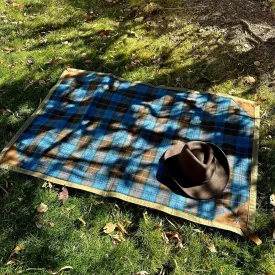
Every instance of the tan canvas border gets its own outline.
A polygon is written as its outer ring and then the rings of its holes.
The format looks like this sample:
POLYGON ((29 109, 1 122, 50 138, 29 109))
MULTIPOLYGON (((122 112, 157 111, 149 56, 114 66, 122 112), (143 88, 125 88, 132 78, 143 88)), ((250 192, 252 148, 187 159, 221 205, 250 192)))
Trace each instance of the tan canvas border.
POLYGON ((255 223, 256 206, 257 188, 258 167, 258 161, 259 141, 260 115, 260 105, 255 107, 255 118, 256 116, 254 127, 253 148, 252 158, 251 177, 250 197, 249 210, 249 214, 248 218, 247 227, 252 231, 255 223))
MULTIPOLYGON (((243 231, 239 228, 223 224, 218 222, 206 220, 187 213, 172 209, 166 206, 157 203, 149 202, 114 192, 99 190, 91 187, 73 183, 55 178, 49 176, 41 173, 28 170, 16 166, 12 166, 2 163, 0 167, 6 169, 37 177, 57 184, 64 185, 78 189, 88 191, 92 193, 107 197, 111 197, 121 199, 128 202, 151 208, 167 213, 174 216, 180 217, 193 222, 199 223, 203 225, 219 228, 233 232, 243 236, 243 231)), ((255 126, 253 144, 253 155, 251 177, 250 199, 248 227, 252 228, 254 223, 256 206, 256 192, 257 170, 258 153, 259 131, 259 119, 255 119, 255 126)), ((72 71, 75 72, 89 72, 89 71, 74 69, 70 69, 64 71, 56 85, 54 85, 45 98, 32 115, 31 115, 1 152, 0 159, 9 148, 26 129, 30 125, 33 120, 42 110, 57 87, 61 82, 64 77, 72 71)), ((187 89, 162 86, 154 86, 150 84, 142 82, 131 82, 135 84, 143 83, 155 88, 164 88, 177 91, 194 92, 199 93, 199 92, 187 89)), ((252 101, 217 93, 211 93, 213 94, 238 100, 252 104, 255 102, 252 101)), ((112 76, 122 81, 126 81, 123 79, 110 74, 104 73, 90 72, 92 73, 96 73, 100 75, 105 75, 112 76)), ((260 118, 259 109, 259 105, 255 109, 255 117, 260 118)), ((208 94, 212 92, 204 92, 208 94)))

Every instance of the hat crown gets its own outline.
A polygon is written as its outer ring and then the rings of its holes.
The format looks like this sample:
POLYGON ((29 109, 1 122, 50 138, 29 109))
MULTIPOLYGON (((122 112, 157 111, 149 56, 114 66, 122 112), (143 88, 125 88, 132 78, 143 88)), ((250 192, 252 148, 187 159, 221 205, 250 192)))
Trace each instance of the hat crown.
POLYGON ((179 163, 183 171, 187 178, 196 183, 201 184, 208 182, 212 177, 215 172, 216 166, 216 162, 214 152, 211 146, 206 143, 202 142, 193 141, 186 144, 179 155, 179 163))

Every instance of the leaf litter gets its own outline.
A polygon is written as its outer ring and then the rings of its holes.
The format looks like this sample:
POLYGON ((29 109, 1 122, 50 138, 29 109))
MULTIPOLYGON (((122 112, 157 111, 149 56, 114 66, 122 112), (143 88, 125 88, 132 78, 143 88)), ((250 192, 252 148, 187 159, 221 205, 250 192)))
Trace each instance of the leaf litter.
POLYGON ((150 274, 146 271, 140 271, 135 274, 137 275, 148 275, 150 274))
POLYGON ((117 225, 110 222, 106 224, 103 229, 104 233, 109 234, 113 232, 117 226, 117 225))
POLYGON ((15 51, 15 49, 10 47, 6 47, 3 49, 5 52, 5 53, 9 54, 15 51))
POLYGON ((17 262, 18 262, 17 256, 15 255, 19 255, 21 252, 23 248, 23 246, 24 245, 20 244, 16 246, 11 253, 8 259, 7 265, 8 263, 8 265, 15 264, 17 262))
POLYGON ((270 197, 270 203, 274 208, 275 206, 275 194, 272 194, 270 197))
POLYGON ((131 224, 131 221, 127 220, 125 220, 123 224, 120 222, 120 218, 118 218, 118 220, 115 224, 111 222, 106 223, 106 224, 103 229, 103 231, 104 233, 109 235, 112 241, 113 245, 119 245, 120 243, 125 241, 124 235, 128 235, 128 232, 126 228, 131 224))
POLYGON ((183 239, 183 238, 178 232, 174 233, 168 232, 164 232, 163 235, 164 239, 166 243, 172 242, 175 243, 175 247, 179 249, 182 249, 183 247, 183 243, 182 245, 183 239))
POLYGON ((68 201, 69 195, 69 193, 67 188, 65 187, 67 186, 63 186, 62 189, 62 190, 63 191, 59 192, 58 197, 58 199, 62 201, 64 203, 67 199, 68 201))
POLYGON ((48 211, 48 206, 46 204, 42 203, 40 203, 40 205, 36 208, 37 212, 34 218, 35 224, 37 228, 41 229, 45 224, 42 218, 43 214, 48 211))
POLYGON ((215 253, 217 253, 218 252, 213 242, 209 236, 202 231, 198 229, 193 229, 193 231, 198 232, 202 240, 205 244, 210 252, 215 253))
POLYGON ((42 203, 40 203, 40 204, 37 208, 37 212, 40 213, 44 213, 48 210, 48 206, 46 204, 42 203))
POLYGON ((86 226, 86 221, 81 217, 77 219, 83 224, 81 225, 86 226))
POLYGON ((94 62, 91 60, 86 60, 82 62, 87 65, 89 64, 92 64, 94 62))

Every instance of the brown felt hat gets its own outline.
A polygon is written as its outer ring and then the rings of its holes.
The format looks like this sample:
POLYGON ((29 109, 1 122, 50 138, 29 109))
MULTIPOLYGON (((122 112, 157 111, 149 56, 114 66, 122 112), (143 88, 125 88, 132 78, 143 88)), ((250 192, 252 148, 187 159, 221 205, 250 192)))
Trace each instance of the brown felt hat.
POLYGON ((217 146, 213 144, 199 141, 192 141, 187 143, 179 142, 166 151, 164 155, 164 162, 166 169, 173 180, 182 190, 187 195, 192 198, 201 200, 215 197, 223 192, 229 180, 230 170, 227 158, 223 151, 217 146))

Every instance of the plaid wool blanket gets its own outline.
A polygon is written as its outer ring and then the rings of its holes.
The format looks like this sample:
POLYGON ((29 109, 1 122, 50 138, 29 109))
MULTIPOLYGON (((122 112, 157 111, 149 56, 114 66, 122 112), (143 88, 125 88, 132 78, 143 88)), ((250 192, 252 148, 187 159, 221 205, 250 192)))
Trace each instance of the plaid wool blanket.
POLYGON ((2 152, 0 158, 0 167, 48 180, 54 183, 60 184, 102 195, 114 197, 137 204, 160 210, 173 215, 206 225, 233 231, 241 235, 247 230, 253 229, 256 198, 257 157, 259 122, 259 107, 254 102, 225 95, 206 93, 163 87, 154 87, 148 84, 126 81, 106 74, 71 69, 63 73, 59 82, 55 85, 35 112, 26 122, 2 152), (216 198, 200 201, 185 197, 170 183, 164 168, 162 159, 164 152, 179 140, 186 142, 194 140, 208 141, 220 147, 227 156, 231 170, 229 183, 221 196, 216 198))

